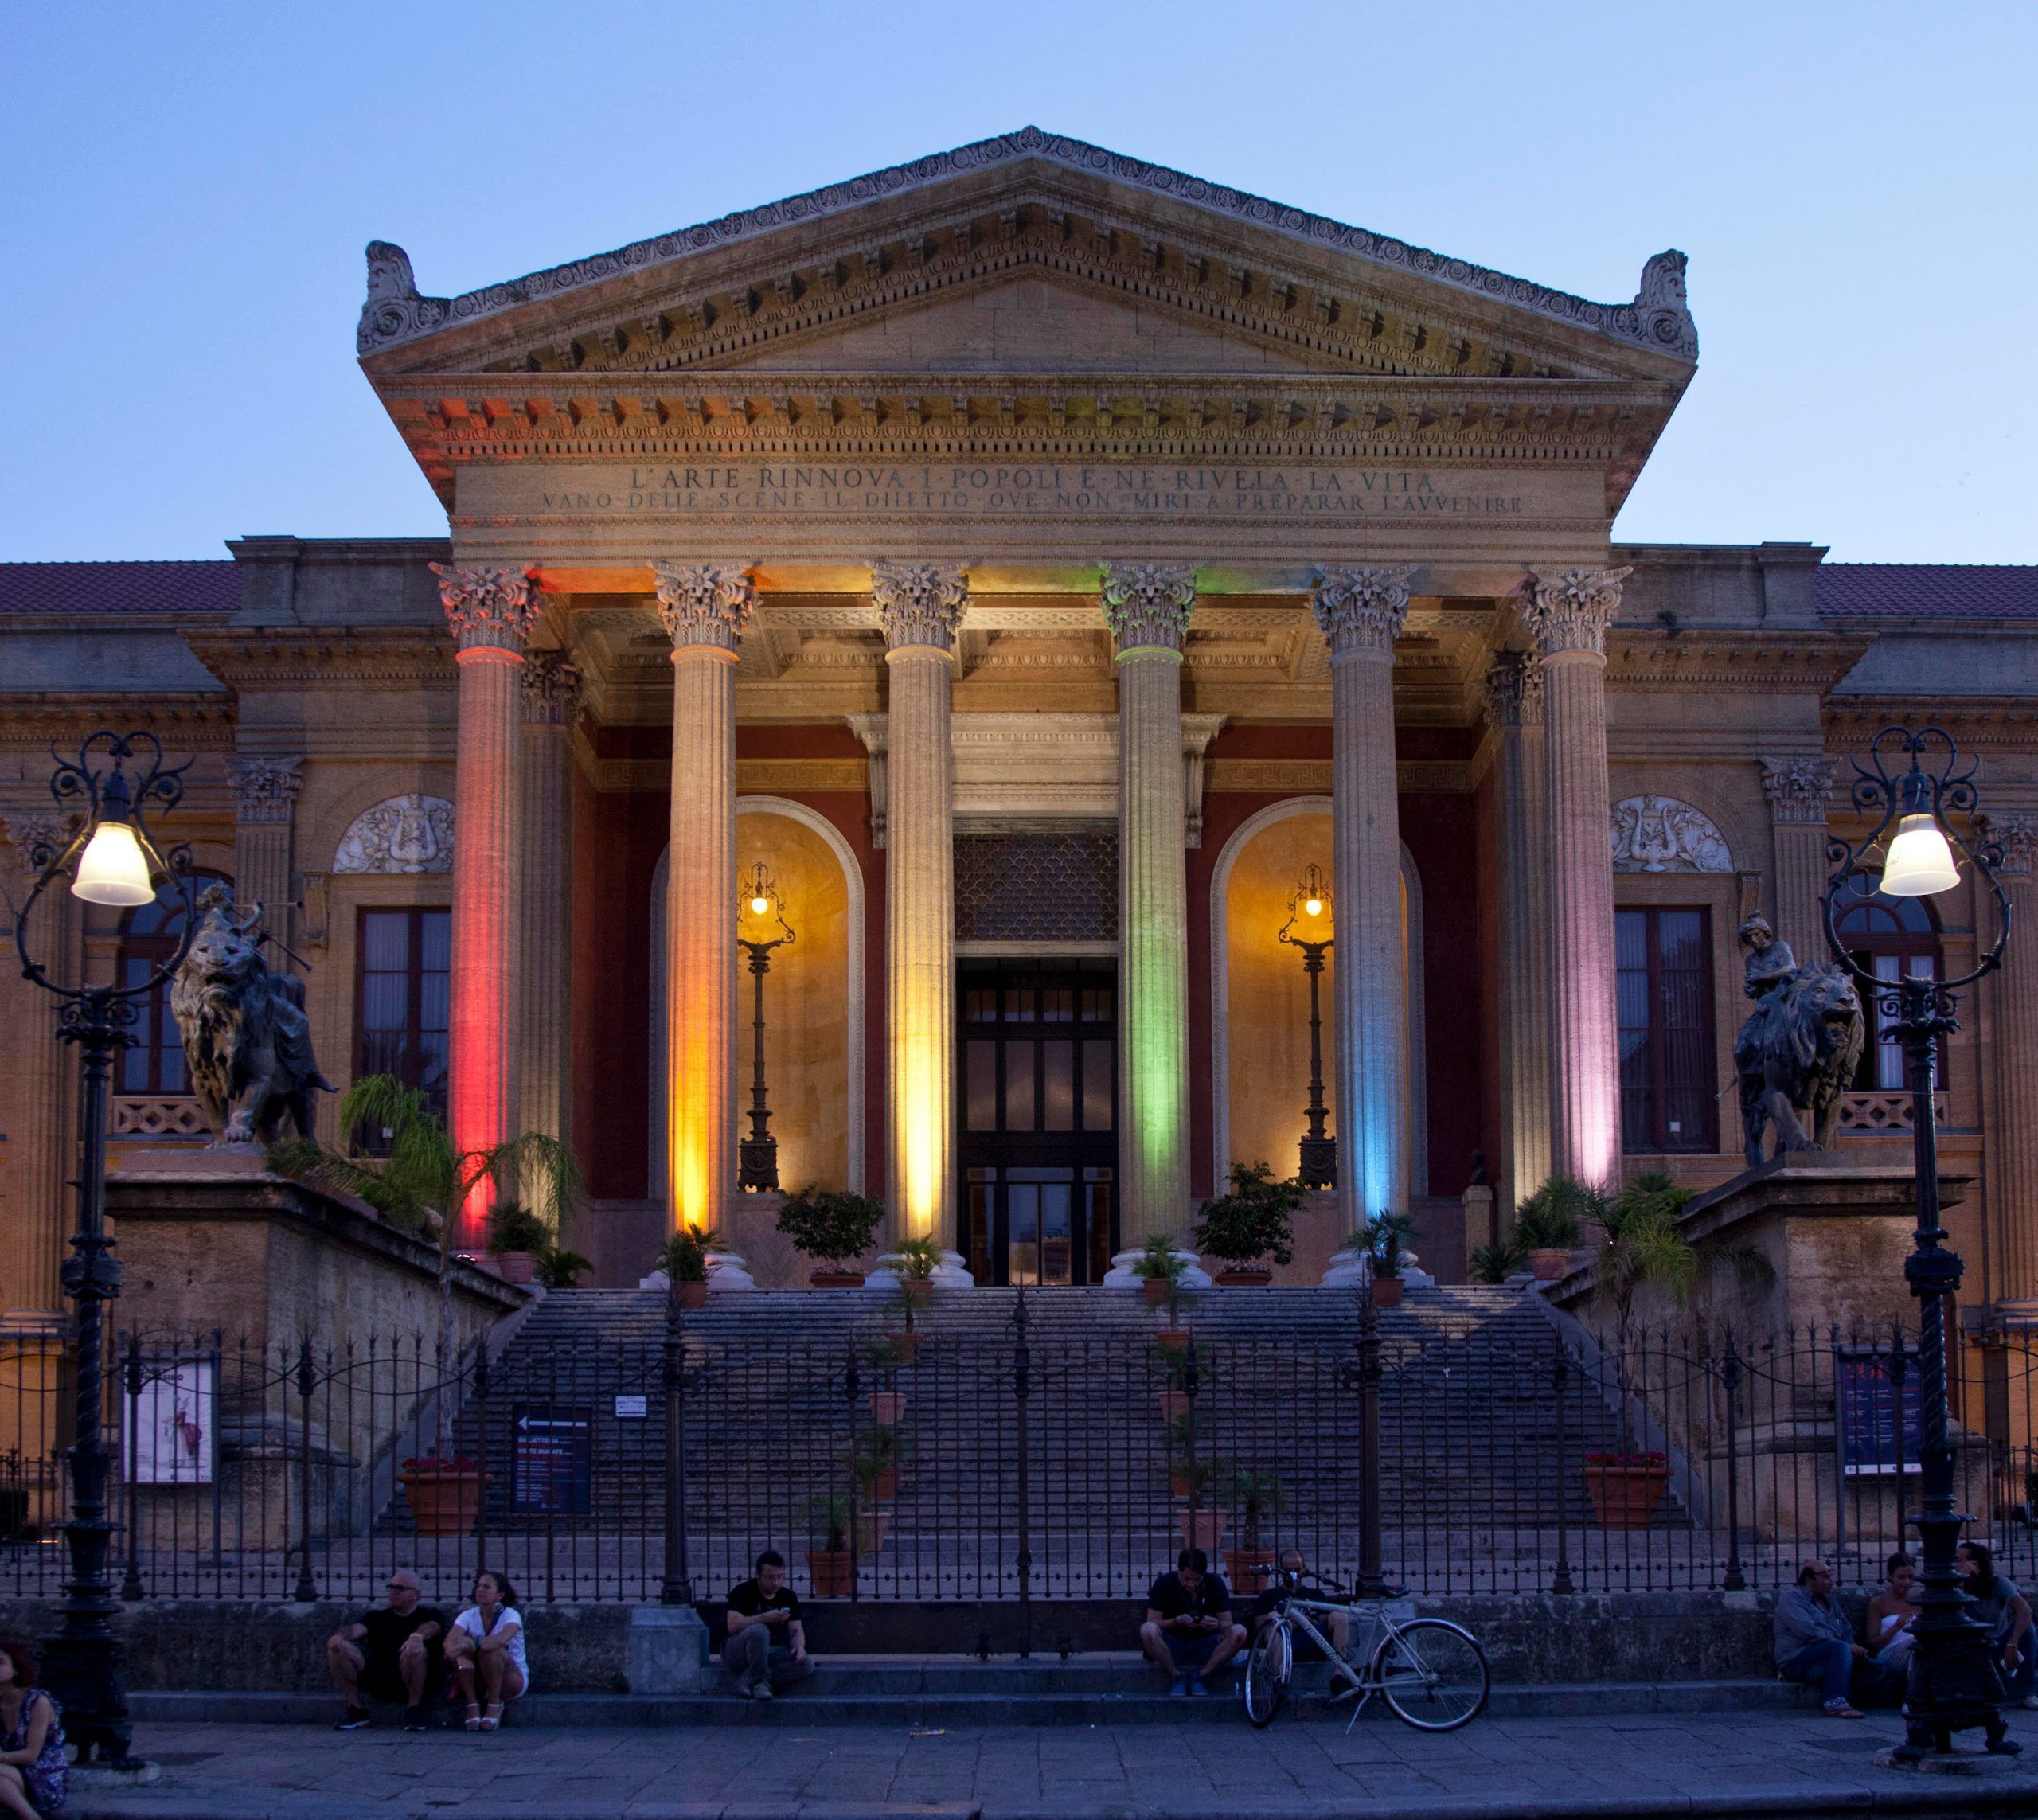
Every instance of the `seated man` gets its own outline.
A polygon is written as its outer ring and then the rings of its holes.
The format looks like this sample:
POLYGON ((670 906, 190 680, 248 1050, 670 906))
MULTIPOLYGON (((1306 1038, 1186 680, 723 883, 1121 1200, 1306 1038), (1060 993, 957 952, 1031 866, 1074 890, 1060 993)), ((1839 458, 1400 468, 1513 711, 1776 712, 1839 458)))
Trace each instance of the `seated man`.
MULTIPOLYGON (((1349 1658, 1349 1616, 1342 1608, 1327 1615, 1310 1613, 1312 1621, 1329 1636, 1340 1656, 1349 1658)), ((1283 1589, 1279 1578, 1271 1576, 1249 1614, 1254 1636, 1271 1620, 1283 1589)), ((1288 1547, 1280 1551, 1276 1563, 1282 1576, 1306 1572, 1305 1559, 1300 1549, 1288 1547)), ((1329 1599, 1337 1595, 1326 1589, 1302 1588, 1302 1596, 1329 1599)))
POLYGON ((1919 1609, 1912 1592, 1916 1572, 1914 1558, 1899 1551, 1887 1558, 1885 1587, 1870 1600, 1864 1619, 1864 1641, 1876 1666, 1900 1685, 1907 1674, 1907 1666, 1915 1642, 1913 1627, 1919 1609))
POLYGON ((387 1607, 365 1612, 361 1621, 342 1627, 327 1640, 329 1670, 346 1704, 336 1728, 346 1732, 366 1727, 371 1722, 361 1695, 404 1704, 404 1729, 416 1732, 427 1729, 425 1709, 430 1697, 430 1646, 446 1631, 442 1611, 421 1603, 421 1584, 408 1570, 397 1570, 388 1579, 387 1607))
POLYGON ((768 1549, 756 1557, 753 1577, 732 1589, 727 1600, 727 1638, 723 1652, 724 1664, 734 1679, 737 1693, 745 1698, 763 1700, 774 1697, 775 1685, 783 1686, 806 1677, 814 1666, 807 1654, 799 1601, 787 1584, 787 1566, 783 1555, 768 1549))
POLYGON ((1141 1636, 1143 1651, 1162 1669, 1171 1681, 1171 1695, 1207 1695, 1203 1679, 1219 1668, 1246 1643, 1246 1627, 1233 1621, 1230 1592, 1222 1579, 1209 1572, 1207 1555, 1201 1549, 1186 1548, 1179 1554, 1175 1571, 1159 1576, 1150 1588, 1141 1636))
POLYGON ((1786 1679, 1819 1685, 1826 1716, 1838 1718, 1860 1718, 1863 1714, 1852 1705, 1848 1694, 1856 1662, 1866 1662, 1869 1651, 1853 1640, 1853 1629, 1834 1593, 1833 1570, 1822 1560, 1808 1560, 1801 1565, 1795 1585, 1779 1595, 1773 1620, 1773 1642, 1778 1671, 1786 1679))

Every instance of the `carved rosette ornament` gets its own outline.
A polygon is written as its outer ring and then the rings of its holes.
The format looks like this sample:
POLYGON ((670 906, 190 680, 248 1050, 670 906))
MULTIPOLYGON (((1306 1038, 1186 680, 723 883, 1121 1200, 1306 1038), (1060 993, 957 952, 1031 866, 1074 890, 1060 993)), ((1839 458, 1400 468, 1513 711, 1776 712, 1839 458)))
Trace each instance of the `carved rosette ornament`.
POLYGON ((571 726, 577 721, 584 686, 583 674, 568 652, 549 650, 527 653, 523 681, 523 715, 526 724, 571 726))
POLYGON ((1100 591, 1103 615, 1121 653, 1150 647, 1180 653, 1196 600, 1196 579, 1194 566, 1145 563, 1113 563, 1104 565, 1100 591))
POLYGON ((1490 727, 1540 725, 1543 719, 1544 683, 1540 662, 1532 653, 1503 652, 1497 654, 1482 679, 1486 717, 1490 727))
POLYGON ((538 611, 531 583, 527 578, 495 567, 462 567, 434 563, 429 566, 439 578, 442 603, 459 651, 491 648, 520 654, 538 611))
POLYGON ((1630 566, 1605 569, 1569 569, 1559 573, 1532 570, 1532 582, 1524 592, 1523 611, 1543 659, 1573 652, 1604 656, 1606 635, 1621 602, 1622 581, 1633 572, 1630 566))
POLYGON ((226 774, 236 797, 236 820, 242 824, 287 824, 291 818, 295 801, 302 788, 302 757, 239 756, 228 760, 226 774))
POLYGON ((1803 756, 1761 760, 1764 791, 1775 824, 1823 826, 1827 820, 1827 808, 1833 793, 1837 761, 1821 756, 1803 756))
POLYGON ((872 564, 871 597, 880 614, 888 649, 920 646, 948 652, 968 603, 968 580, 962 565, 933 563, 879 561, 872 564))
POLYGON ((1987 838, 2001 849, 2001 857, 1995 869, 2004 877, 2027 881, 2032 876, 2034 862, 2038 861, 2038 816, 1989 813, 1982 818, 1987 838))
POLYGON ((71 830, 63 818, 45 809, 0 810, 0 824, 14 849, 22 871, 31 877, 37 873, 63 849, 71 837, 71 830))
POLYGON ((732 564, 693 564, 659 563, 653 565, 661 615, 676 650, 702 647, 734 653, 757 602, 755 585, 743 567, 732 564))
POLYGON ((1312 607, 1317 621, 1329 646, 1332 660, 1357 652, 1391 652, 1405 621, 1409 602, 1411 568, 1400 567, 1320 568, 1312 578, 1312 607))

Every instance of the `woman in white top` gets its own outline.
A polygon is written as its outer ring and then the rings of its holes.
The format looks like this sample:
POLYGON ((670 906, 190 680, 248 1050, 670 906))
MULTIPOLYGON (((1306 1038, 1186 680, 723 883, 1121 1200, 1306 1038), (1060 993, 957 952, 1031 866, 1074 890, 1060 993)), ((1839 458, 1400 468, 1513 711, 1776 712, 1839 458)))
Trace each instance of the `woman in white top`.
POLYGON ((475 1576, 470 1606, 459 1612, 445 1639, 444 1653, 456 1672, 467 1705, 466 1729, 470 1732, 494 1731, 499 1728, 506 1702, 517 1698, 528 1689, 529 1671, 521 1618, 514 1604, 515 1592, 504 1575, 484 1569, 475 1576), (486 1704, 485 1713, 477 1694, 477 1681, 486 1704))

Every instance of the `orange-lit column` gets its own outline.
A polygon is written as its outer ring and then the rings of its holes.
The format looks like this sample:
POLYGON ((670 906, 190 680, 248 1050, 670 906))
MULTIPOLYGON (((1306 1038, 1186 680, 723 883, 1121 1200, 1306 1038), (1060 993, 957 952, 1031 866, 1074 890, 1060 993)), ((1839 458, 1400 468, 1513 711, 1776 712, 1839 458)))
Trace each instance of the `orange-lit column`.
MULTIPOLYGON (((513 936, 520 896, 517 857, 524 648, 537 607, 528 580, 500 569, 432 564, 456 647, 459 682, 450 1018, 451 1130, 455 1146, 464 1152, 490 1150, 513 1136, 517 1104, 513 936)), ((462 1209, 456 1240, 463 1250, 478 1251, 482 1246, 490 1193, 485 1185, 462 1209)))
POLYGON ((1623 568, 1537 572, 1524 596, 1524 612, 1536 642, 1544 680, 1545 793, 1549 857, 1548 896, 1554 974, 1551 1024, 1553 1096, 1552 1166, 1556 1171, 1596 1184, 1614 1178, 1620 1155, 1614 930, 1605 702, 1605 639, 1621 600, 1623 568))
POLYGON ((669 866, 666 907, 667 1213, 670 1225, 720 1226, 736 1184, 737 994, 735 711, 734 674, 740 637, 755 604, 755 587, 743 568, 733 564, 658 564, 654 568, 662 615, 673 642, 673 686, 669 866))
POLYGON ((927 563, 879 563, 873 568, 873 599, 881 616, 888 647, 887 971, 889 1084, 887 1196, 894 1237, 933 1236, 951 1244, 955 1238, 952 1106, 955 1074, 955 979, 951 727, 951 646, 967 601, 967 583, 962 568, 927 563))

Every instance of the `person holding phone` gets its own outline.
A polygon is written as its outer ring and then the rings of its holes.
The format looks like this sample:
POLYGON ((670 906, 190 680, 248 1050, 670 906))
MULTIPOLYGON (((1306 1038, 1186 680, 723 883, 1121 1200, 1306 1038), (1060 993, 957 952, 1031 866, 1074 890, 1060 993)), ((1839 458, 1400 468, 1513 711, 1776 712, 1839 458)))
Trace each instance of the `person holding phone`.
POLYGON ((1140 1634, 1143 1652, 1164 1670, 1170 1682, 1169 1694, 1177 1697, 1207 1695, 1204 1681, 1243 1646, 1247 1638, 1244 1626, 1233 1621, 1231 1592, 1221 1577, 1210 1572, 1207 1555, 1201 1549, 1186 1548, 1178 1555, 1177 1568, 1153 1582, 1140 1634))
POLYGON ((787 1584, 785 1557, 769 1549, 755 1558, 753 1578, 733 1587, 727 1599, 727 1639, 723 1651, 723 1662, 733 1678, 738 1695, 748 1699, 769 1700, 776 1689, 805 1677, 813 1668, 806 1648, 799 1599, 787 1584))

